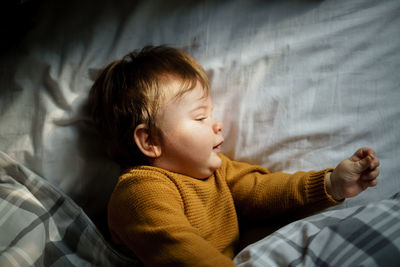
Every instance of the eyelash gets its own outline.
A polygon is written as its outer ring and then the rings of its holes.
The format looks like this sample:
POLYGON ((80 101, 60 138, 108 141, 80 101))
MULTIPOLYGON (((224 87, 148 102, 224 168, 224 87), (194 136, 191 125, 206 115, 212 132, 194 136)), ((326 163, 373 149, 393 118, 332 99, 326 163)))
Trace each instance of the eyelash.
POLYGON ((205 121, 203 120, 207 119, 207 117, 202 117, 195 119, 198 121, 205 121))

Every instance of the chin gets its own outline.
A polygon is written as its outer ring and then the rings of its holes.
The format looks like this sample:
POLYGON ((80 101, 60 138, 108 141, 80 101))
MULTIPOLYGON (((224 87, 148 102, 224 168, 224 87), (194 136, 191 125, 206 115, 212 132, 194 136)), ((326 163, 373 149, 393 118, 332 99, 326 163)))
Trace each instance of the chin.
POLYGON ((216 152, 207 159, 200 159, 195 162, 191 162, 190 164, 187 164, 187 166, 193 166, 188 168, 179 170, 174 170, 179 173, 180 173, 199 179, 204 179, 210 177, 216 170, 220 168, 222 164, 222 160, 221 159, 216 152), (198 167, 193 167, 196 166, 198 167))
POLYGON ((218 164, 218 162, 216 162, 213 164, 208 166, 201 171, 200 171, 195 175, 191 175, 194 176, 195 178, 202 179, 207 178, 213 175, 214 172, 221 167, 222 163, 221 160, 218 164))
POLYGON ((222 160, 220 159, 218 155, 217 154, 217 159, 214 160, 212 166, 213 167, 210 167, 211 172, 212 172, 211 174, 215 172, 216 170, 220 168, 222 164, 222 160))

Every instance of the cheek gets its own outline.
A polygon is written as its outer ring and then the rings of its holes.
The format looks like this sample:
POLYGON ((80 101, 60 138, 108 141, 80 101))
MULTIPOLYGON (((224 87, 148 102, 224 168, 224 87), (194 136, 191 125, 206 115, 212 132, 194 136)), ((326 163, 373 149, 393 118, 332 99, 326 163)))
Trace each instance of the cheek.
POLYGON ((197 147, 199 149, 212 147, 214 141, 211 129, 205 125, 196 122, 192 123, 187 123, 181 126, 177 139, 181 141, 181 143, 192 147, 193 148, 197 147))

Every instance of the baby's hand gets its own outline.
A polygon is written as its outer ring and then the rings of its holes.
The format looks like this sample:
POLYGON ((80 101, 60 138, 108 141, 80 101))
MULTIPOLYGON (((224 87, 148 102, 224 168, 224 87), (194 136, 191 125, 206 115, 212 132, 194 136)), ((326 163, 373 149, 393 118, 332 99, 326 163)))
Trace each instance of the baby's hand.
POLYGON ((345 198, 354 197, 369 187, 375 186, 377 183, 377 176, 379 175, 379 171, 378 167, 380 163, 373 150, 369 148, 360 148, 353 156, 339 163, 332 173, 328 173, 326 177, 326 185, 328 193, 336 200, 340 200, 345 198))

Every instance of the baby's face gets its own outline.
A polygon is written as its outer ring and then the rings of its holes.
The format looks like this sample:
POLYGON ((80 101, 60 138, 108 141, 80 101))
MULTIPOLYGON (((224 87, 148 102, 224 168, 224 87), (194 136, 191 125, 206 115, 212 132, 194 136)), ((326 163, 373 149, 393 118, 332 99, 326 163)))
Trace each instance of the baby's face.
POLYGON ((161 155, 153 162, 153 166, 160 167, 175 172, 191 176, 197 178, 204 178, 208 177, 217 169, 221 166, 221 160, 218 155, 221 146, 224 140, 222 136, 222 124, 212 118, 212 104, 210 96, 205 96, 201 84, 198 82, 195 88, 179 98, 175 97, 179 84, 174 84, 167 94, 163 107, 157 120, 162 133, 162 143, 163 143, 161 155))

